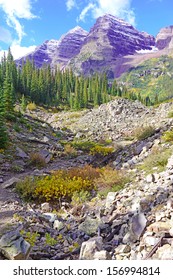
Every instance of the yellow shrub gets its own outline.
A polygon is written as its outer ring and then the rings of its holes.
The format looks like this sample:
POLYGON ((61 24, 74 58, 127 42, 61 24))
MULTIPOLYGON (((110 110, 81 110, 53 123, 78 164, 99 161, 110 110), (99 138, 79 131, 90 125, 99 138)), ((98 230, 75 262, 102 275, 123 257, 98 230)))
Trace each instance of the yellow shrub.
POLYGON ((104 147, 100 145, 96 145, 96 146, 90 149, 90 153, 93 155, 99 155, 106 156, 114 152, 114 148, 112 147, 104 147))
POLYGON ((37 109, 35 108, 37 108, 35 103, 33 102, 32 102, 28 104, 27 107, 28 110, 33 111, 37 109))
POLYGON ((56 175, 51 176, 47 176, 44 178, 38 181, 35 191, 35 193, 36 197, 37 197, 42 200, 42 199, 47 201, 60 199, 63 198, 70 200, 74 193, 75 192, 79 192, 82 190, 90 191, 93 189, 93 185, 91 181, 89 180, 85 180, 80 177, 73 176, 75 177, 71 178, 68 176, 64 176, 63 171, 59 171, 56 175))

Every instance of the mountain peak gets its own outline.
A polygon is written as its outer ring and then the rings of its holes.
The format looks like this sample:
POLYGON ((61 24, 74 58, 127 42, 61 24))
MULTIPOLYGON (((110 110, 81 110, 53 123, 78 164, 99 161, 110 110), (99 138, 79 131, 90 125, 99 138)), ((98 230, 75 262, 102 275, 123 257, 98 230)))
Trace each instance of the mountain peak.
POLYGON ((67 34, 70 33, 84 34, 87 35, 88 33, 88 32, 79 26, 74 27, 73 29, 69 30, 67 34))
POLYGON ((124 19, 116 17, 116 16, 106 13, 107 14, 105 14, 102 16, 100 18, 116 22, 122 25, 129 26, 130 26, 132 25, 124 20, 124 19))

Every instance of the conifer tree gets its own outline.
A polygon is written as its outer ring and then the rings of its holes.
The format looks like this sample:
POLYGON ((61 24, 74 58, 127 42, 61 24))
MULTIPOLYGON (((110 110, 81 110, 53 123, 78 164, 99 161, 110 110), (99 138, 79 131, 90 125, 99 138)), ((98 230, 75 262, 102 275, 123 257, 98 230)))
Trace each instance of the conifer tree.
POLYGON ((0 149, 4 149, 6 146, 8 142, 8 136, 5 124, 4 109, 4 105, 3 101, 4 103, 2 91, 1 89, 0 94, 0 149))

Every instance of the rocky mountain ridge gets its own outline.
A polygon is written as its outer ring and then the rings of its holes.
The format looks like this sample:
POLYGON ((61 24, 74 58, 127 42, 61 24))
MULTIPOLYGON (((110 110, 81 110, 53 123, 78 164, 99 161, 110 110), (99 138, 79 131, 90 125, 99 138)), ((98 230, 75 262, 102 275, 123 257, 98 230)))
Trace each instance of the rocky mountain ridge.
POLYGON ((98 18, 96 22, 89 32, 84 31, 82 28, 78 27, 74 28, 60 38, 60 40, 53 40, 47 41, 40 46, 32 53, 16 61, 20 65, 23 59, 26 60, 27 58, 35 61, 37 67, 41 67, 45 64, 50 64, 52 68, 56 68, 58 66, 61 70, 65 67, 70 67, 78 74, 90 75, 94 72, 107 72, 110 78, 117 77, 134 65, 151 57, 160 56, 165 53, 169 52, 172 48, 171 39, 172 41, 172 31, 171 27, 163 28, 155 38, 145 32, 141 32, 137 30, 131 25, 126 22, 111 15, 107 14, 98 18))

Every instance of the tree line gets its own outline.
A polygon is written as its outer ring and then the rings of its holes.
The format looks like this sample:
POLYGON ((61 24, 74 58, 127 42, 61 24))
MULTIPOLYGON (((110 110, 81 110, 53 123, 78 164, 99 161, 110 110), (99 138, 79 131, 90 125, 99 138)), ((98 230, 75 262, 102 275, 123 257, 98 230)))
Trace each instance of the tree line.
MULTIPOLYGON (((70 68, 60 72, 60 69, 52 70, 49 65, 39 69, 35 67, 34 62, 28 60, 22 63, 22 65, 16 65, 10 50, 9 48, 7 56, 2 57, 0 64, 0 143, 6 143, 7 134, 5 132, 5 120, 11 118, 14 112, 14 107, 17 101, 26 104, 26 101, 35 103, 39 105, 52 106, 64 109, 71 109, 78 110, 82 108, 91 108, 93 107, 109 101, 116 96, 128 98, 134 100, 138 99, 145 103, 145 102, 142 98, 134 93, 129 93, 125 87, 126 86, 119 86, 116 80, 109 81, 106 74, 94 74, 92 77, 76 76, 70 68)), ((149 99, 145 104, 149 105, 149 99)))

